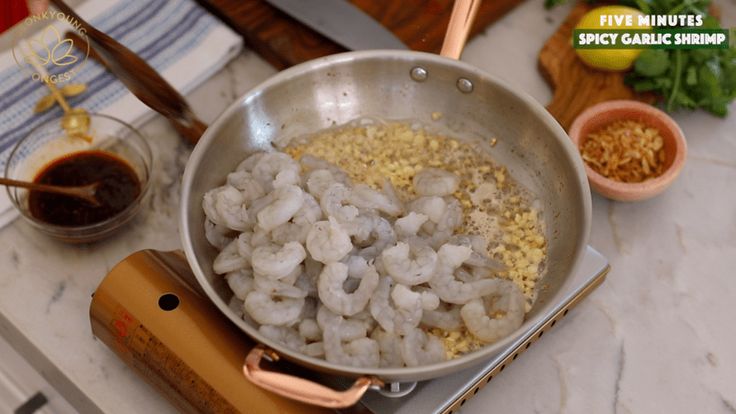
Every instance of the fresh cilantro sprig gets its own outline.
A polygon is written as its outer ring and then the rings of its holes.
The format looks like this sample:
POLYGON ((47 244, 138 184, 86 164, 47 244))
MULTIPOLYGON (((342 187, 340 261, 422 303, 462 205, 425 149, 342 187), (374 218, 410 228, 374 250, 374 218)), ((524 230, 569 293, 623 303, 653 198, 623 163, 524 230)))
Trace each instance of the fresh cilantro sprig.
MULTIPOLYGON (((701 108, 719 116, 727 116, 729 104, 736 98, 736 49, 732 47, 726 49, 687 49, 665 50, 645 49, 635 61, 634 70, 626 76, 626 81, 636 92, 652 92, 661 97, 665 108, 669 113, 681 108, 690 109, 701 108)), ((719 22, 709 15, 704 20, 703 28, 720 28, 719 22)), ((688 7, 703 7, 703 0, 686 2, 688 7)), ((681 6, 675 6, 675 12, 680 13, 681 6)), ((662 3, 668 0, 657 0, 662 3)))

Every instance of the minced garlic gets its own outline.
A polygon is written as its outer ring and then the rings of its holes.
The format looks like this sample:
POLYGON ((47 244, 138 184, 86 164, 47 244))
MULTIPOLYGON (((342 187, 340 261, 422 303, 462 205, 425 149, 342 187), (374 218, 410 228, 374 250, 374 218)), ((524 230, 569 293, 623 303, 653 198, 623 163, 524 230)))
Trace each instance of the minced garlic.
POLYGON ((437 337, 442 341, 445 351, 447 360, 450 360, 481 348, 487 344, 479 340, 469 333, 465 327, 458 331, 447 331, 437 328, 433 328, 428 331, 432 334, 437 337))

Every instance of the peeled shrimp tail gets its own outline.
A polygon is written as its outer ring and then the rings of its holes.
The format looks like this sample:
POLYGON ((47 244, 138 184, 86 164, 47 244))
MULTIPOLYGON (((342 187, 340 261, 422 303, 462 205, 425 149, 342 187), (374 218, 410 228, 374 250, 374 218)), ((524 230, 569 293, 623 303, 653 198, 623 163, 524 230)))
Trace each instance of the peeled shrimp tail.
POLYGON ((261 246, 254 249, 252 255, 252 265, 255 272, 273 279, 280 279, 292 273, 306 257, 306 253, 302 245, 296 242, 290 242, 279 248, 272 245, 261 246))
POLYGON ((350 316, 362 311, 368 303, 379 281, 379 274, 372 268, 364 273, 357 289, 352 293, 345 292, 343 285, 348 277, 348 266, 342 263, 337 262, 326 265, 319 277, 318 284, 318 289, 319 297, 322 301, 324 305, 334 312, 338 314, 350 316))
POLYGON ((369 309, 371 314, 385 332, 395 333, 395 326, 394 319, 396 315, 395 309, 391 306, 390 299, 390 295, 393 282, 391 278, 387 276, 382 276, 379 281, 379 283, 370 301, 369 309))
POLYGON ((482 299, 474 299, 462 307, 460 312, 463 320, 469 331, 480 340, 491 343, 509 335, 523 323, 525 311, 525 300, 522 292, 512 281, 499 279, 502 283, 499 288, 494 294, 482 299))
POLYGON ((272 202, 257 213, 257 217, 258 225, 265 230, 269 231, 284 223, 288 222, 301 208, 304 202, 304 195, 302 189, 295 185, 286 185, 275 190, 275 198, 272 202))
POLYGON ((435 168, 424 168, 414 176, 413 181, 414 188, 417 194, 424 196, 443 196, 452 194, 456 191, 460 183, 460 179, 457 175, 441 169, 435 168))
POLYGON ((406 366, 413 367, 413 366, 426 365, 443 361, 446 359, 446 353, 442 341, 438 338, 425 332, 419 328, 415 328, 408 332, 404 336, 401 343, 401 354, 406 366))
POLYGON ((203 198, 203 209, 207 218, 211 221, 215 223, 233 230, 244 231, 252 227, 252 221, 246 208, 246 201, 240 191, 230 185, 226 185, 206 192, 203 198))
POLYGON ((407 243, 399 242, 394 246, 383 250, 381 255, 382 261, 386 270, 392 278, 398 282, 408 285, 417 285, 429 281, 433 276, 437 262, 437 254, 432 248, 427 246, 416 249, 412 258, 410 254, 412 249, 407 243))
POLYGON ((236 239, 228 244, 216 257, 213 264, 213 269, 216 274, 224 274, 245 268, 249 263, 248 258, 241 256, 238 249, 238 240, 236 239))
POLYGON ((321 221, 314 223, 307 236, 306 242, 306 246, 313 259, 326 264, 339 261, 344 257, 352 250, 353 246, 349 236, 341 227, 335 218, 330 217, 328 221, 321 221))
POLYGON ((260 324, 287 326, 292 324, 298 320, 305 301, 304 298, 277 298, 266 293, 255 290, 249 293, 246 297, 244 305, 246 311, 254 320, 260 324))
POLYGON ((500 279, 484 279, 471 282, 462 282, 455 277, 454 273, 470 256, 472 252, 471 247, 446 244, 438 250, 439 263, 436 271, 433 277, 429 282, 430 286, 437 295, 445 302, 457 304, 464 304, 474 299, 479 298, 494 292, 498 289, 500 279))
POLYGON ((373 189, 367 185, 362 184, 355 185, 350 193, 348 200, 351 204, 361 209, 371 209, 380 211, 390 216, 397 216, 402 212, 403 206, 399 203, 397 199, 393 199, 386 195, 373 189))
POLYGON ((401 337, 385 331, 379 327, 374 329, 371 335, 372 339, 376 340, 379 346, 380 354, 380 358, 379 367, 399 367, 403 366, 403 359, 401 355, 401 337))
POLYGON ((422 324, 430 327, 437 328, 447 331, 454 331, 459 330, 462 326, 463 322, 461 318, 459 306, 445 303, 435 310, 424 310, 422 317, 422 324))

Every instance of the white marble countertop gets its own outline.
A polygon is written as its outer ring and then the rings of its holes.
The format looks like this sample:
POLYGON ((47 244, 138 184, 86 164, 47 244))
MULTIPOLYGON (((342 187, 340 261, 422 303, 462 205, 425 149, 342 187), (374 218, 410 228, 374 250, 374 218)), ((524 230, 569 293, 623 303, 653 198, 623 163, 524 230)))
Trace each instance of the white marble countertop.
MULTIPOLYGON (((727 119, 719 119, 701 112, 675 115, 688 140, 689 156, 680 178, 666 193, 649 201, 631 204, 615 203, 594 195, 591 244, 611 260, 612 270, 606 282, 540 341, 462 408, 465 413, 499 412, 506 413, 602 413, 681 412, 736 413, 736 331, 732 320, 736 307, 736 278, 733 273, 736 249, 736 105, 727 119)), ((158 168, 150 209, 123 234, 88 248, 66 246, 47 239, 20 220, 0 231, 0 332, 83 412, 97 411, 80 397, 82 392, 102 410, 109 413, 170 412, 174 410, 91 334, 88 317, 89 297, 109 268, 132 252, 143 248, 172 249, 180 246, 176 219, 180 179, 189 149, 159 115, 142 128, 154 148, 158 168)), ((546 13, 539 2, 529 0, 468 45, 463 59, 523 89, 544 104, 552 95, 536 69, 536 54, 567 13, 565 6, 546 13)), ((208 123, 241 94, 275 72, 272 68, 248 50, 188 97, 196 113, 208 123)), ((736 26, 736 2, 723 0, 724 25, 736 26)))

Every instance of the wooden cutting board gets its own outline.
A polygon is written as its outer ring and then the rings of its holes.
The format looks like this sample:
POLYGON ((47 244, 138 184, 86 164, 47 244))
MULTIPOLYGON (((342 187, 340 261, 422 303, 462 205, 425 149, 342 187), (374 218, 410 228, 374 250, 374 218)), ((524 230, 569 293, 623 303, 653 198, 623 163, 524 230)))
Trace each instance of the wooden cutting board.
POLYGON ((540 52, 538 61, 540 70, 542 74, 554 90, 552 101, 547 106, 548 111, 555 117, 565 130, 569 129, 573 121, 583 110, 600 102, 618 99, 634 99, 650 103, 654 102, 654 97, 648 94, 644 95, 636 93, 624 83, 625 72, 609 72, 593 69, 585 65, 577 56, 571 44, 572 32, 577 23, 585 13, 594 7, 585 2, 581 1, 572 10, 568 17, 548 40, 540 52))
MULTIPOLYGON (((279 70, 315 58, 345 51, 345 49, 261 0, 196 0, 202 5, 242 35, 249 47, 258 53, 279 70)), ((414 50, 436 53, 440 50, 454 0, 348 0, 381 23, 395 34, 409 47, 414 50)), ((481 5, 470 35, 476 35, 524 0, 485 0, 481 5)))

